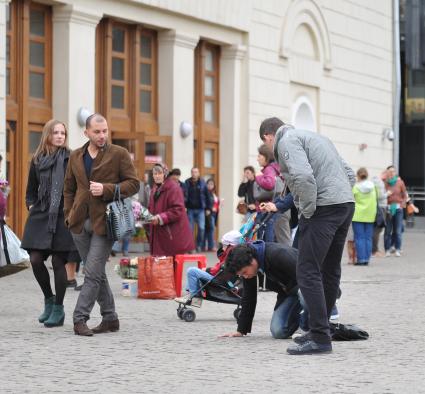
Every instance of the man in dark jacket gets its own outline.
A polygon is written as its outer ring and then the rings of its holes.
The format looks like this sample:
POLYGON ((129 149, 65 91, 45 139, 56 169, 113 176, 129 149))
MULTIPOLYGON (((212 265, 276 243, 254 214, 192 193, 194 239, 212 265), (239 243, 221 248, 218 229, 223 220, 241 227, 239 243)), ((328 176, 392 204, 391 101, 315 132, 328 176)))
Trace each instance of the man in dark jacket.
POLYGON ((200 251, 202 248, 205 230, 205 210, 207 207, 207 190, 205 182, 200 176, 199 168, 194 167, 191 171, 191 178, 186 179, 184 190, 185 204, 190 224, 193 232, 195 223, 197 224, 197 229, 196 250, 200 251))
POLYGON ((299 327, 302 308, 298 296, 298 289, 296 279, 296 266, 298 251, 294 248, 271 242, 257 241, 249 244, 236 246, 229 254, 226 260, 226 270, 243 278, 243 289, 242 309, 238 321, 237 331, 223 335, 223 337, 240 337, 250 333, 257 303, 257 276, 258 272, 266 274, 268 289, 277 293, 277 298, 270 326, 272 336, 277 339, 285 339, 290 337, 299 327))

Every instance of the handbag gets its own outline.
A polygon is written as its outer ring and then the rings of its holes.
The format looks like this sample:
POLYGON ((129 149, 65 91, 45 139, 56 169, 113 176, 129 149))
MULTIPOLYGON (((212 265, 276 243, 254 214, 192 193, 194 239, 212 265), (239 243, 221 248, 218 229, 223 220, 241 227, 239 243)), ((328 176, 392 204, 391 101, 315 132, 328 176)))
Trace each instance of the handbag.
POLYGON ((285 183, 283 179, 278 175, 275 178, 275 185, 273 189, 271 190, 267 190, 263 188, 255 181, 254 180, 253 187, 253 196, 255 200, 256 201, 261 202, 268 201, 272 201, 275 197, 277 195, 281 194, 285 189, 285 183))
POLYGON ((332 336, 332 340, 337 341, 345 341, 366 340, 369 338, 369 334, 365 331, 353 324, 343 324, 339 323, 335 324, 330 322, 330 327, 332 336))
POLYGON ((135 222, 132 207, 131 198, 121 199, 120 185, 116 184, 115 187, 113 201, 107 204, 106 213, 107 237, 112 240, 116 241, 133 236, 135 233, 135 222))
POLYGON ((377 204, 377 211, 374 225, 379 228, 383 228, 386 226, 385 213, 385 209, 378 206, 377 204))
POLYGON ((146 257, 139 257, 138 262, 138 297, 145 299, 172 299, 176 297, 174 274, 174 262, 173 257, 169 256, 156 257, 154 256, 148 256, 146 257))
POLYGON ((0 252, 0 267, 12 264, 13 266, 20 263, 30 261, 29 255, 26 250, 21 248, 21 242, 19 239, 9 227, 3 223, 0 224, 1 229, 0 252))
POLYGON ((248 212, 248 205, 243 201, 239 201, 237 205, 236 210, 237 213, 244 215, 248 212))

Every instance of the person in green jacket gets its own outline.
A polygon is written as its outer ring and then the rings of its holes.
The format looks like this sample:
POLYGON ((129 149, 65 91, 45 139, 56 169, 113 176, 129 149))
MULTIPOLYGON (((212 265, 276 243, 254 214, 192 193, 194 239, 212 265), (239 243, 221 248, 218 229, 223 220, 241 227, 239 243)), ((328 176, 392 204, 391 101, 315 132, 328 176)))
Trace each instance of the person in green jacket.
POLYGON ((375 186, 373 182, 367 179, 368 175, 366 168, 362 167, 357 172, 357 182, 353 188, 353 193, 355 200, 355 210, 352 222, 355 243, 357 255, 357 260, 356 265, 368 265, 372 252, 372 245, 374 226, 377 210, 377 194, 375 186))

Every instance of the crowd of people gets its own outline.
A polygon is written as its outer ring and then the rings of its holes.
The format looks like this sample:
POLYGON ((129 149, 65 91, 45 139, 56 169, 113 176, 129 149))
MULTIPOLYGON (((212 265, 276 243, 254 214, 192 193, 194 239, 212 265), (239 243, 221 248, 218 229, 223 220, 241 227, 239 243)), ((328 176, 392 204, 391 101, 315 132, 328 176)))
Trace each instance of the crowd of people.
MULTIPOLYGON (((297 129, 275 117, 264 120, 258 129, 262 144, 258 149, 258 172, 251 166, 245 166, 238 194, 241 199, 237 209, 247 223, 251 221, 257 230, 255 240, 236 230, 225 234, 218 252, 219 262, 206 272, 195 268, 188 271, 188 295, 175 300, 181 303, 200 303, 203 294, 198 294, 202 280, 211 280, 222 269, 243 279, 244 288, 237 331, 222 335, 226 337, 242 337, 251 332, 257 301, 257 275, 267 277, 263 287, 278 294, 270 326, 272 336, 277 339, 290 338, 299 327, 304 331, 287 350, 290 355, 332 352, 330 317, 335 313, 336 300, 340 297, 341 260, 346 239, 352 264, 368 265, 372 255, 379 256, 379 238, 384 227, 384 256, 402 256, 403 210, 411 203, 404 184, 393 166, 389 166, 381 175, 370 180, 367 169, 360 168, 355 175, 328 138, 318 133, 297 129)), ((107 204, 114 200, 117 185, 123 198, 130 197, 148 207, 149 219, 145 226, 152 255, 173 256, 186 253, 218 250, 215 236, 221 201, 213 177, 205 181, 197 167, 191 168, 191 176, 182 183, 180 169, 169 170, 165 164, 159 162, 153 166, 150 177, 140 182, 128 151, 108 142, 108 123, 102 115, 95 113, 87 118, 84 134, 89 139, 86 144, 72 152, 68 147, 68 133, 64 122, 50 120, 44 127, 41 140, 31 162, 27 186, 26 201, 28 215, 21 246, 28 251, 34 275, 44 297, 44 309, 38 320, 47 327, 62 326, 65 318, 63 303, 67 287, 75 284, 76 265, 83 260, 85 276, 73 314, 74 334, 83 336, 118 331, 120 327, 113 296, 105 271, 105 266, 111 252, 120 250, 107 235, 105 214, 107 204), (97 326, 89 329, 87 322, 96 301, 99 305, 103 321, 97 326), (54 292, 50 282, 50 276, 45 262, 51 256, 54 278, 54 292)), ((0 199, 0 220, 4 220, 6 192, 1 192, 0 199)), ((121 251, 127 256, 130 238, 121 241, 121 251)))

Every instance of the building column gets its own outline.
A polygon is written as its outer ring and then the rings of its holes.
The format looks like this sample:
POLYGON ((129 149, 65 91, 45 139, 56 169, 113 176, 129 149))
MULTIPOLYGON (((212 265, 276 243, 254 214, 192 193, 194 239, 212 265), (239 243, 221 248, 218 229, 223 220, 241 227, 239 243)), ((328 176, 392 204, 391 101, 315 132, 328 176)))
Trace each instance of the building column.
POLYGON ((6 123, 6 8, 8 5, 9 1, 1 0, 0 3, 0 48, 4 48, 0 53, 0 153, 3 158, 2 165, 0 172, 4 178, 5 174, 6 166, 6 127, 5 129, 6 123))
POLYGON ((96 37, 96 27, 102 16, 100 12, 96 15, 81 11, 70 5, 59 5, 53 7, 53 113, 55 118, 62 121, 67 125, 69 134, 69 144, 72 149, 79 147, 85 140, 82 132, 84 128, 78 124, 77 115, 80 108, 84 107, 93 113, 95 109, 95 59, 96 37))
POLYGON ((246 124, 243 119, 247 116, 246 108, 243 104, 242 99, 243 80, 244 76, 242 69, 243 61, 246 51, 246 47, 239 45, 222 47, 220 62, 220 145, 219 149, 220 183, 220 198, 224 199, 223 205, 220 211, 219 228, 219 232, 220 236, 226 232, 240 227, 240 220, 241 216, 235 213, 236 205, 238 201, 237 192, 242 176, 242 169, 246 163, 242 163, 242 156, 241 152, 242 136, 247 136, 247 132, 242 133, 243 124, 246 124))
POLYGON ((194 125, 194 50, 200 37, 180 33, 173 30, 158 33, 158 60, 159 128, 160 135, 172 135, 172 149, 173 167, 181 168, 182 174, 188 175, 193 165, 194 155, 194 132, 185 138, 180 135, 180 125, 183 120, 194 125))

